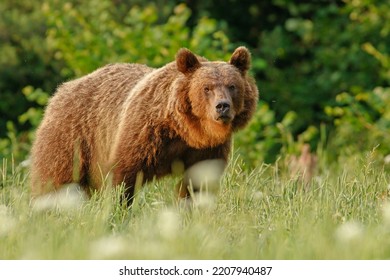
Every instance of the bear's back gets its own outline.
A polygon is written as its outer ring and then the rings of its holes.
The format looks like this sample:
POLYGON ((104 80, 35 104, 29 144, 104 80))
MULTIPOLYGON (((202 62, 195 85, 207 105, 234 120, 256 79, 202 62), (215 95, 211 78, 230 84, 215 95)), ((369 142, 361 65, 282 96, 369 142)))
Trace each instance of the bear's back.
POLYGON ((120 63, 116 64, 110 64, 98 69, 90 74, 85 76, 65 83, 60 86, 50 101, 45 114, 45 117, 41 126, 44 126, 46 122, 54 121, 57 123, 66 123, 71 125, 72 129, 81 129, 77 132, 80 136, 86 133, 90 133, 89 129, 96 130, 97 127, 104 129, 117 125, 118 117, 122 109, 122 105, 134 87, 144 76, 153 71, 153 69, 144 65, 138 64, 133 64, 120 63))
POLYGON ((51 100, 48 106, 47 110, 56 109, 56 110, 65 108, 70 109, 75 112, 81 113, 90 107, 94 106, 92 111, 96 113, 96 106, 111 110, 118 107, 126 98, 131 90, 144 76, 153 71, 154 69, 140 64, 131 64, 119 63, 117 64, 110 64, 98 69, 90 74, 85 76, 65 83, 60 86, 51 100))
POLYGON ((107 161, 110 151, 110 147, 116 132, 123 104, 132 89, 144 76, 153 71, 153 69, 144 65, 119 63, 107 65, 83 77, 62 84, 50 100, 43 119, 36 133, 36 139, 32 148, 31 156, 32 160, 32 172, 33 193, 40 193, 43 185, 50 179, 55 185, 63 181, 65 176, 70 183, 72 175, 70 167, 76 150, 84 149, 90 157, 86 158, 87 162, 95 161, 107 161), (50 166, 47 162, 53 162, 50 166))

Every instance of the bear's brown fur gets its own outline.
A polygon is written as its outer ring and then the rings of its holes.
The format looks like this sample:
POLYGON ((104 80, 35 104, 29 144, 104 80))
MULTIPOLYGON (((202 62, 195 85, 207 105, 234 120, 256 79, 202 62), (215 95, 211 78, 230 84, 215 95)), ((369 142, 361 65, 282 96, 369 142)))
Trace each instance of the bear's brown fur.
MULTIPOLYGON (((245 126, 254 112, 258 98, 258 92, 255 81, 246 74, 250 67, 250 52, 244 47, 239 47, 234 51, 229 62, 210 62, 186 49, 179 49, 175 61, 157 69, 138 64, 111 64, 101 68, 88 75, 61 85, 48 104, 43 120, 37 131, 31 154, 32 163, 31 170, 32 195, 36 196, 58 189, 64 184, 77 181, 86 189, 95 190, 103 187, 108 174, 112 174, 113 186, 124 182, 127 201, 131 203, 138 172, 143 173, 143 182, 171 173, 171 166, 176 161, 181 161, 185 169, 200 161, 210 159, 221 159, 226 162, 230 149, 232 132, 245 126)), ((186 181, 181 191, 182 196, 189 195, 186 181)))

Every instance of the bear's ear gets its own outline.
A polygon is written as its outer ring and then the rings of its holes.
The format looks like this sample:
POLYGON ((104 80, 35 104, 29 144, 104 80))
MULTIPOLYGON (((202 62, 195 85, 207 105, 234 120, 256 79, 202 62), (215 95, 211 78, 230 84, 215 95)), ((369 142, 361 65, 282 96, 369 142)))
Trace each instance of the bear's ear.
POLYGON ((176 62, 178 70, 184 74, 191 73, 201 66, 201 65, 195 54, 194 54, 189 50, 185 48, 182 48, 177 52, 176 57, 176 62))
POLYGON ((245 47, 241 46, 236 49, 233 53, 229 61, 229 63, 239 69, 242 74, 244 74, 249 70, 251 62, 251 56, 249 50, 245 47))

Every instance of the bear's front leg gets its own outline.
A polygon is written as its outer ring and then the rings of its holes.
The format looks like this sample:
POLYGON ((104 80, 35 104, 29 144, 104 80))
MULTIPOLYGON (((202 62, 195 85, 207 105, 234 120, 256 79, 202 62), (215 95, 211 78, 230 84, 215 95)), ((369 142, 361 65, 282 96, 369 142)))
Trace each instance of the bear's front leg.
POLYGON ((128 207, 132 205, 135 193, 135 189, 137 185, 142 186, 144 182, 144 175, 142 171, 134 166, 134 169, 117 167, 113 173, 113 185, 118 186, 123 184, 124 188, 123 196, 122 198, 128 207))

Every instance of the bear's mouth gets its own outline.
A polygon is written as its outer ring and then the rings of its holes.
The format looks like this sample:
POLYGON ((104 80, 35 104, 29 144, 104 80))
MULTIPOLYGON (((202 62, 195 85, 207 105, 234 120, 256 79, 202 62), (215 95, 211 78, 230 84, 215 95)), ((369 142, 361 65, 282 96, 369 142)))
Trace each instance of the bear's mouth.
POLYGON ((226 124, 230 123, 232 119, 230 115, 224 114, 219 115, 216 119, 218 121, 224 124, 226 124))

